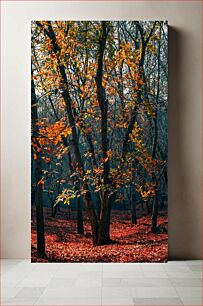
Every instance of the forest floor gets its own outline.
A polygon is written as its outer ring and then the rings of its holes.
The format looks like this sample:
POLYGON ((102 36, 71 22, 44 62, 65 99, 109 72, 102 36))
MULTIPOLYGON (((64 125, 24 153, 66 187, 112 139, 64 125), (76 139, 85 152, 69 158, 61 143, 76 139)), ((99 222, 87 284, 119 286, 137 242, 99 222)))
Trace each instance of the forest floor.
MULTIPOLYGON (((131 216, 130 211, 125 211, 113 210, 112 214, 110 234, 112 241, 111 245, 99 246, 94 247, 92 244, 91 229, 86 216, 84 224, 85 235, 81 235, 77 234, 77 222, 75 218, 75 212, 71 213, 71 220, 68 219, 67 209, 62 209, 57 214, 55 218, 51 217, 51 211, 48 207, 44 209, 45 221, 45 231, 46 253, 46 257, 40 259, 37 255, 36 246, 36 235, 35 212, 32 208, 32 262, 163 262, 167 261, 168 253, 168 234, 166 233, 153 234, 151 231, 151 217, 147 215, 138 218, 137 224, 133 225, 131 222, 131 216)), ((167 230, 167 214, 163 212, 158 217, 158 223, 165 227, 167 230)))

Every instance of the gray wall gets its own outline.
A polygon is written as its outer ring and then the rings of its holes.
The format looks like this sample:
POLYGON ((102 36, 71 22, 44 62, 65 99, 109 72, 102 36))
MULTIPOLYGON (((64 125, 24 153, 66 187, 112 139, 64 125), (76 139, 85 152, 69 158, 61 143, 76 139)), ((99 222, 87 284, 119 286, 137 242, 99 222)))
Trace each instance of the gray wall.
POLYGON ((35 2, 29 1, 4 1, 2 5, 2 118, 2 166, 1 239, 2 258, 30 258, 30 158, 29 154, 30 144, 30 48, 30 21, 34 19, 121 19, 139 20, 143 19, 156 20, 168 20, 170 28, 169 33, 169 167, 169 255, 170 259, 178 259, 201 258, 202 254, 201 241, 202 230, 201 225, 201 155, 201 81, 202 75, 201 66, 201 1, 154 1, 92 2, 46 1, 35 2))

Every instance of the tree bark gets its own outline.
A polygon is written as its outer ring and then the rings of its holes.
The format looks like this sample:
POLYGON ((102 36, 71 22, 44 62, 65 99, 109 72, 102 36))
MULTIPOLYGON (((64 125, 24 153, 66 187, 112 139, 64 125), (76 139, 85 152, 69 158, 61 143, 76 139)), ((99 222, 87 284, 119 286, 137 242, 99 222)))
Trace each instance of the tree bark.
POLYGON ((112 205, 115 199, 115 194, 114 194, 109 197, 105 194, 102 202, 101 203, 101 209, 99 226, 98 235, 98 240, 97 245, 103 245, 108 244, 111 242, 110 235, 110 229, 111 211, 112 205))
POLYGON ((152 212, 152 229, 151 229, 153 233, 156 233, 157 231, 157 225, 158 209, 158 184, 155 176, 154 178, 153 178, 156 183, 154 188, 155 194, 153 207, 152 212))
MULTIPOLYGON (((159 98, 160 86, 160 49, 161 45, 160 44, 160 39, 158 42, 158 67, 157 86, 156 103, 155 108, 154 127, 154 140, 152 156, 153 160, 156 158, 156 153, 158 137, 158 133, 157 116, 157 110, 159 98)), ((155 193, 153 206, 152 213, 152 232, 155 233, 157 232, 157 227, 158 207, 158 192, 159 190, 158 181, 156 177, 155 170, 152 174, 152 178, 154 182, 154 193, 155 193)), ((161 28, 160 30, 160 37, 161 35, 161 28)))
POLYGON ((52 217, 55 218, 57 211, 57 206, 54 206, 54 203, 51 203, 52 217))
POLYGON ((84 235, 83 217, 82 209, 83 210, 82 204, 82 200, 83 199, 79 198, 77 200, 77 233, 80 234, 84 235))
POLYGON ((60 203, 58 203, 57 206, 57 211, 60 212, 60 203))
POLYGON ((131 201, 133 202, 131 202, 132 216, 132 224, 137 224, 137 217, 136 206, 136 202, 131 201))
MULTIPOLYGON (((35 171, 36 185, 36 193, 35 197, 36 211, 37 234, 37 252, 39 256, 45 256, 45 244, 44 229, 44 225, 43 204, 43 191, 42 184, 39 184, 39 182, 42 178, 42 162, 40 154, 41 153, 37 154, 37 155, 35 171)), ((39 131, 38 128, 39 127, 35 124, 38 122, 37 103, 34 80, 32 77, 31 83, 31 111, 32 123, 33 135, 33 139, 37 144, 37 139, 39 131)), ((32 76, 33 78, 33 70, 32 72, 32 76)))
MULTIPOLYGON (((109 162, 107 154, 108 148, 107 122, 108 105, 108 101, 106 98, 105 89, 102 84, 103 74, 103 65, 104 53, 106 46, 107 34, 108 36, 107 22, 103 20, 101 24, 102 26, 102 31, 101 36, 99 39, 98 62, 98 66, 96 75, 97 95, 98 100, 101 111, 101 133, 102 143, 103 165, 103 172, 104 188, 108 188, 108 184, 110 183, 109 178, 109 162)), ((104 190, 102 197, 100 211, 100 217, 98 235, 98 240, 97 244, 99 245, 108 244, 110 241, 110 223, 111 207, 111 203, 109 203, 108 193, 104 190)))
POLYGON ((98 222, 97 217, 92 205, 92 201, 90 191, 87 191, 85 195, 85 200, 88 213, 89 218, 91 223, 92 232, 93 240, 93 245, 96 246, 98 241, 98 222))
POLYGON ((97 92, 97 96, 99 104, 101 111, 101 130, 102 142, 103 164, 103 169, 104 185, 107 185, 109 182, 108 176, 109 172, 109 161, 107 155, 108 147, 107 126, 108 101, 106 98, 105 89, 102 84, 103 74, 103 60, 106 43, 107 35, 108 35, 106 22, 102 20, 102 34, 100 39, 99 40, 99 50, 98 63, 98 67, 96 77, 97 92))
POLYGON ((132 219, 131 217, 132 224, 137 224, 137 206, 136 208, 137 204, 137 200, 136 196, 134 197, 133 198, 133 194, 131 190, 131 201, 130 199, 131 205, 131 213, 132 219))

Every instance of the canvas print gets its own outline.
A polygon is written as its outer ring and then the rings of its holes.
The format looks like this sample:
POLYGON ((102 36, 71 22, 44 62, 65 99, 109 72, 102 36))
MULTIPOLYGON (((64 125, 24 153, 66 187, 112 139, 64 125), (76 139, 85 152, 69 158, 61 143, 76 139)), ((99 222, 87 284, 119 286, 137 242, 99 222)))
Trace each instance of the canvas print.
POLYGON ((31 186, 31 258, 33 262, 166 262, 168 254, 168 233, 167 160, 168 76, 168 29, 166 21, 39 21, 31 23, 31 186))

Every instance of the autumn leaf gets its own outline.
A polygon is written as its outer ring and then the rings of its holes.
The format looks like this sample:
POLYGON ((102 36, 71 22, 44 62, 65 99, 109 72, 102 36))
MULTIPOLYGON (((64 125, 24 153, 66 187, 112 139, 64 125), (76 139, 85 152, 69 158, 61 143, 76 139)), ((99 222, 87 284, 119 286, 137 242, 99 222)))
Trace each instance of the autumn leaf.
POLYGON ((71 128, 67 128, 66 133, 67 135, 71 135, 72 133, 72 129, 71 128))
POLYGON ((53 60, 57 57, 53 54, 50 54, 50 58, 53 60))
POLYGON ((38 180, 38 185, 42 185, 42 188, 44 188, 44 180, 42 178, 39 182, 38 180))

